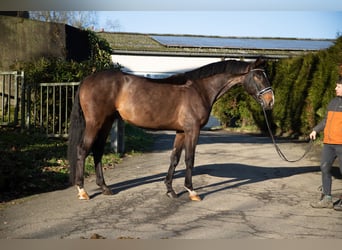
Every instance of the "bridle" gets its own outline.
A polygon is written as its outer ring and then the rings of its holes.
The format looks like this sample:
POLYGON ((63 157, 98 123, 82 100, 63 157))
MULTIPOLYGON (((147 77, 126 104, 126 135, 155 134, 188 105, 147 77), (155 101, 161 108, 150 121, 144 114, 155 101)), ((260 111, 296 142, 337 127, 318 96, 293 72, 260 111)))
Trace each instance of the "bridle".
POLYGON ((261 96, 266 93, 269 92, 273 91, 271 87, 267 87, 261 90, 257 93, 257 97, 260 98, 260 96, 261 96))
MULTIPOLYGON (((273 95, 273 91, 272 87, 266 87, 260 90, 257 84, 256 87, 257 91, 258 91, 256 95, 256 99, 261 103, 263 103, 263 99, 262 101, 261 96, 269 92, 272 92, 273 95)), ((256 68, 257 69, 253 69, 248 72, 249 73, 254 71, 258 71, 262 72, 266 80, 267 79, 268 79, 264 69, 256 68)), ((273 101, 274 99, 274 94, 273 96, 273 101)))

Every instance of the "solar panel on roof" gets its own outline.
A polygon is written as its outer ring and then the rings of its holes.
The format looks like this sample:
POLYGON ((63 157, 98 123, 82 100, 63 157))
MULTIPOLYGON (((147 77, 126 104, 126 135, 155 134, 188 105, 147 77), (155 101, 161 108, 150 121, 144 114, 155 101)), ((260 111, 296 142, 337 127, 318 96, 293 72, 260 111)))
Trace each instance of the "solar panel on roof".
POLYGON ((155 35, 150 37, 165 46, 172 47, 194 47, 217 48, 228 48, 251 49, 265 49, 288 50, 316 50, 325 49, 333 45, 333 41, 329 40, 319 40, 297 39, 282 39, 244 38, 235 38, 213 37, 180 36, 169 36, 155 35))

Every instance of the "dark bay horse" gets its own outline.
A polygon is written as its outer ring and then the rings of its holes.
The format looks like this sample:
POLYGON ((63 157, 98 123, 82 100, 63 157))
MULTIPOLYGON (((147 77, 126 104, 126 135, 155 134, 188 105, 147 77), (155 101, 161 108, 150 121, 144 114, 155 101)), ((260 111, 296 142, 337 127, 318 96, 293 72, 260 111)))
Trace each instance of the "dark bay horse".
POLYGON ((150 79, 112 70, 95 73, 85 78, 80 85, 76 94, 71 116, 71 121, 69 134, 68 156, 70 167, 70 179, 73 185, 77 186, 79 199, 90 199, 84 188, 84 167, 85 159, 92 150, 96 173, 96 182, 101 188, 104 194, 113 194, 104 181, 101 161, 106 140, 114 120, 120 116, 124 120, 139 127, 160 130, 175 130, 176 134, 170 160, 170 165, 165 181, 168 196, 176 198, 177 195, 171 186, 175 169, 179 162, 182 150, 185 149, 185 163, 186 167, 185 186, 192 200, 201 200, 192 187, 192 170, 194 166, 195 150, 201 127, 205 125, 208 120, 213 104, 233 86, 239 84, 266 109, 272 109, 274 102, 274 95, 264 70, 261 66, 265 61, 259 59, 251 63, 240 61, 231 60, 212 63, 191 71, 162 79, 150 79))

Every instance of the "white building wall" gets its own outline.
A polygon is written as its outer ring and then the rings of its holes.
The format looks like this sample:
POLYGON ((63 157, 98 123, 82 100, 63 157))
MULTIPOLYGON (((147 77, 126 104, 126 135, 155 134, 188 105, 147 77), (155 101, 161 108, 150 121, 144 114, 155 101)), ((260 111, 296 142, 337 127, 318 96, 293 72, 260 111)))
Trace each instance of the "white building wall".
POLYGON ((220 57, 186 57, 164 56, 152 56, 130 55, 112 55, 112 61, 115 63, 119 63, 123 68, 122 70, 126 72, 138 75, 149 76, 153 76, 157 75, 166 76, 181 72, 188 71, 200 67, 204 65, 222 60, 220 57))

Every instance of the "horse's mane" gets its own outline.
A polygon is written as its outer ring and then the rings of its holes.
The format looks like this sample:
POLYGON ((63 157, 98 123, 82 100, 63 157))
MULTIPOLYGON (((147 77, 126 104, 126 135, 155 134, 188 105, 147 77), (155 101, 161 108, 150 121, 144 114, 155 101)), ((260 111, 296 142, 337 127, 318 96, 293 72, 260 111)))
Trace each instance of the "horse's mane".
POLYGON ((209 64, 193 70, 183 73, 185 77, 191 80, 194 80, 202 78, 209 77, 216 74, 227 73, 234 75, 246 73, 247 65, 248 67, 249 63, 241 61, 229 60, 225 61, 221 61, 209 64))
POLYGON ((251 63, 240 61, 229 60, 225 61, 221 61, 212 63, 190 71, 178 74, 173 75, 169 77, 160 79, 153 79, 154 82, 164 83, 181 84, 185 84, 187 80, 195 80, 212 76, 217 74, 226 73, 230 74, 235 75, 246 73, 247 66, 251 63))

